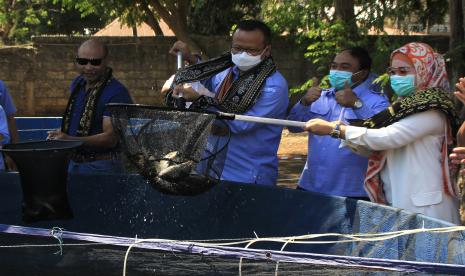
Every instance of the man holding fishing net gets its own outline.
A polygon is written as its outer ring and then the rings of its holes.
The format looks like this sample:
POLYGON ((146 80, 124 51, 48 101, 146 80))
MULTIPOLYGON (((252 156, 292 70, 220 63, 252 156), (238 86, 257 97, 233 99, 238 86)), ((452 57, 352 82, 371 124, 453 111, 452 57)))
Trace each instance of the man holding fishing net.
MULTIPOLYGON (((200 62, 198 56, 192 54, 186 44, 180 41, 176 42, 169 52, 175 54, 180 51, 188 62, 192 65, 178 72, 175 77, 173 88, 166 94, 167 104, 173 106, 177 97, 181 96, 188 101, 193 101, 193 108, 199 108, 209 106, 224 112, 270 118, 285 119, 288 102, 288 88, 287 83, 283 76, 278 72, 271 56, 271 31, 264 23, 256 20, 247 20, 238 23, 233 35, 231 49, 227 53, 204 62, 200 62), (196 83, 192 86, 184 86, 185 83, 196 83)), ((281 136, 282 126, 236 121, 227 121, 231 137, 221 179, 234 182, 251 183, 266 185, 275 185, 278 173, 278 163, 277 152, 281 136)), ((212 130, 213 134, 228 139, 228 129, 216 125, 212 130)))

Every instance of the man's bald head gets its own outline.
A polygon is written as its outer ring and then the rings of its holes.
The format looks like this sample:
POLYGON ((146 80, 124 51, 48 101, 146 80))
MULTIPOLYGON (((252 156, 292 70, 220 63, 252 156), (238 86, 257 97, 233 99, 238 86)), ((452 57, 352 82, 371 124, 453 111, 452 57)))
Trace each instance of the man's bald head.
POLYGON ((108 50, 105 44, 100 41, 96 39, 91 39, 82 43, 78 50, 77 59, 76 58, 77 63, 76 64, 82 75, 89 85, 97 82, 103 77, 107 66, 107 60, 108 50))
POLYGON ((97 39, 90 39, 85 41, 79 46, 78 53, 83 50, 91 50, 99 52, 103 53, 102 54, 101 58, 103 58, 107 57, 108 53, 108 49, 106 45, 104 43, 97 39))

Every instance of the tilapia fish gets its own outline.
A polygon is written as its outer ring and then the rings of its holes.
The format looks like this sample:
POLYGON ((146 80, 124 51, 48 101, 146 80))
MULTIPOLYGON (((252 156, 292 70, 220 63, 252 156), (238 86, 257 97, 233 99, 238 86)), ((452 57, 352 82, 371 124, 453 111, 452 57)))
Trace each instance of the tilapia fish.
POLYGON ((183 163, 175 165, 170 166, 161 170, 158 174, 159 177, 170 181, 176 181, 181 179, 189 175, 193 168, 195 163, 192 161, 188 161, 183 163))
POLYGON ((157 173, 158 174, 162 171, 170 167, 171 166, 178 164, 179 157, 179 153, 177 151, 173 151, 163 156, 162 160, 154 162, 154 166, 157 173))
POLYGON ((151 160, 153 162, 153 166, 155 170, 157 175, 161 178, 170 181, 175 182, 189 175, 194 168, 195 162, 190 160, 188 161, 182 162, 184 158, 182 158, 176 150, 167 154, 159 161, 151 160))
POLYGON ((149 156, 148 160, 150 164, 150 174, 146 174, 146 177, 151 180, 150 182, 154 188, 163 193, 174 195, 182 195, 187 196, 196 195, 206 191, 218 183, 218 181, 198 174, 195 171, 196 163, 191 160, 180 163, 182 159, 177 151, 174 151, 167 154, 158 162, 153 156, 149 156))
POLYGON ((173 195, 192 196, 200 194, 210 189, 218 183, 218 180, 208 178, 200 175, 190 175, 185 177, 179 181, 175 182, 167 181, 162 178, 158 177, 154 177, 150 182, 154 188, 163 193, 173 195))

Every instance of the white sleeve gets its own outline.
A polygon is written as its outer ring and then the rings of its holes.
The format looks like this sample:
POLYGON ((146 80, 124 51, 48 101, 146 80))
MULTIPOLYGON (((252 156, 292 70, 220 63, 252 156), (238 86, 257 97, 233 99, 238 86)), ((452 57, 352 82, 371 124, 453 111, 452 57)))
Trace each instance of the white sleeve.
POLYGON ((368 148, 364 146, 358 145, 350 142, 346 140, 341 140, 341 142, 339 148, 343 148, 346 147, 352 151, 353 152, 361 156, 368 157, 370 156, 371 152, 372 151, 368 148))
POLYGON ((162 91, 164 90, 168 90, 171 86, 175 76, 174 74, 172 75, 171 75, 169 79, 165 81, 165 82, 162 87, 162 91))
POLYGON ((214 98, 215 97, 215 93, 210 92, 207 88, 198 81, 196 82, 190 83, 190 85, 195 91, 201 95, 203 95, 214 98))
POLYGON ((345 132, 345 140, 349 143, 366 147, 372 150, 385 150, 399 148, 409 144, 419 139, 428 135, 444 135, 444 130, 445 118, 443 114, 438 111, 431 110, 409 116, 389 126, 378 129, 369 129, 361 127, 347 126, 345 132))

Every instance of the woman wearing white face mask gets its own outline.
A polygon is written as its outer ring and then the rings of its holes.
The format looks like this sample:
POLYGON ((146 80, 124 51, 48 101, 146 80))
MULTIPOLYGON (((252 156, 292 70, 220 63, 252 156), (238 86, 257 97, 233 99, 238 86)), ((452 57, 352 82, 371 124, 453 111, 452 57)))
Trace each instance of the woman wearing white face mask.
POLYGON ((447 148, 452 142, 452 136, 458 125, 458 121, 452 100, 448 91, 449 87, 443 58, 432 50, 429 45, 422 43, 409 43, 391 53, 391 66, 388 70, 391 76, 391 85, 398 98, 388 109, 361 123, 361 127, 341 125, 337 122, 329 122, 321 120, 310 120, 305 129, 317 135, 329 135, 343 139, 345 144, 356 150, 362 147, 372 151, 365 181, 365 188, 372 201, 389 205, 451 222, 458 223, 458 204, 456 187, 450 179, 449 166, 447 160, 447 148))

